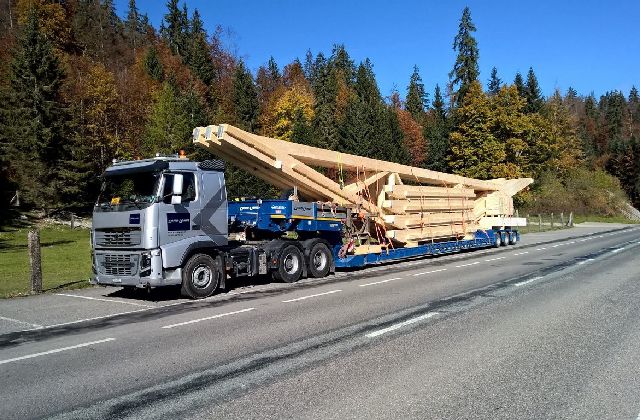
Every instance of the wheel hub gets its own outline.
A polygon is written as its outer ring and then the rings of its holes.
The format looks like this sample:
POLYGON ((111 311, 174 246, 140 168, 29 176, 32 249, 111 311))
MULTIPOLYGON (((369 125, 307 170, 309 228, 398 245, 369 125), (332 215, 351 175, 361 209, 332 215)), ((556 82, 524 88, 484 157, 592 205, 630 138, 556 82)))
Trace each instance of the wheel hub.
POLYGON ((193 271, 192 280, 193 285, 199 288, 206 288, 210 284, 212 280, 213 274, 210 268, 206 266, 199 266, 193 271))

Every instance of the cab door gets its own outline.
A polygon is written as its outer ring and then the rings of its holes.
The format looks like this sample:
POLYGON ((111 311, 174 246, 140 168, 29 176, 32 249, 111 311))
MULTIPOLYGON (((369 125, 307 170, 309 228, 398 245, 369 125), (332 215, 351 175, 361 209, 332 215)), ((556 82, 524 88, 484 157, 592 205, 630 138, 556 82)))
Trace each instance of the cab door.
POLYGON ((163 180, 162 193, 158 207, 159 239, 159 245, 164 245, 198 236, 200 229, 194 220, 201 210, 201 203, 198 185, 199 181, 196 173, 188 171, 174 171, 164 174, 163 180), (181 174, 183 177, 183 187, 180 204, 171 204, 174 174, 181 174))

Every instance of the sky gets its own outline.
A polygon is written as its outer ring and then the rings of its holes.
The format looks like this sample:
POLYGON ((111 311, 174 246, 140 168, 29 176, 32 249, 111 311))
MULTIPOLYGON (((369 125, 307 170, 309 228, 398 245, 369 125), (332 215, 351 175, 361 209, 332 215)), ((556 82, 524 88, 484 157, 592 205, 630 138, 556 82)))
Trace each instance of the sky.
MULTIPOLYGON (((455 60, 452 44, 463 8, 468 5, 477 30, 475 34, 480 52, 480 80, 485 86, 494 65, 503 81, 511 83, 517 71, 525 75, 532 66, 545 96, 549 96, 558 88, 564 93, 571 86, 584 96, 593 92, 597 97, 609 90, 621 90, 626 96, 633 85, 640 87, 640 2, 636 0, 602 0, 517 2, 502 0, 446 1, 424 0, 399 1, 387 0, 350 1, 328 0, 305 1, 285 0, 186 0, 189 13, 198 8, 209 34, 219 25, 227 30, 226 41, 254 72, 273 56, 281 68, 297 57, 303 61, 308 49, 315 55, 319 50, 328 56, 334 44, 343 44, 356 63, 368 57, 372 62, 381 93, 387 97, 395 87, 404 96, 414 64, 418 66, 426 90, 431 96, 437 82, 443 88, 455 60)), ((166 11, 166 2, 162 0, 136 0, 139 10, 148 15, 153 25, 158 28, 166 11)), ((128 0, 116 0, 117 11, 122 16, 126 15, 128 0)))

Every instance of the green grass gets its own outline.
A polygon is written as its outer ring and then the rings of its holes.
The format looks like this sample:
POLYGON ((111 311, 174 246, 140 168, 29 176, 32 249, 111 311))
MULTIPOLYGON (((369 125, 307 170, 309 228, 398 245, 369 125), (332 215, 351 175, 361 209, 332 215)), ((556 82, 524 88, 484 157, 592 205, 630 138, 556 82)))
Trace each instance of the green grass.
MULTIPOLYGON (((88 229, 76 229, 72 230, 68 227, 55 225, 41 228, 40 235, 42 255, 43 289, 47 291, 86 287, 91 273, 90 245, 89 240, 90 234, 88 229)), ((29 294, 30 289, 29 278, 29 268, 27 244, 27 234, 30 229, 27 225, 20 227, 4 227, 0 232, 0 297, 10 297, 29 294)))
POLYGON ((574 223, 594 222, 609 223, 636 224, 640 224, 640 221, 635 220, 631 220, 625 217, 626 216, 574 216, 574 223))

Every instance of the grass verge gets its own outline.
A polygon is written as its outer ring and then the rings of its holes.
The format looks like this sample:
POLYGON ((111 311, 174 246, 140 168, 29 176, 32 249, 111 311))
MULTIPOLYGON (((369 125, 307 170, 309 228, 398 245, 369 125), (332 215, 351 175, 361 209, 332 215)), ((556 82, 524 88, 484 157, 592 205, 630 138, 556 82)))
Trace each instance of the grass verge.
MULTIPOLYGON (((90 233, 88 229, 71 229, 65 226, 52 225, 40 228, 43 278, 43 290, 48 291, 87 287, 91 271, 90 247, 89 242, 90 233)), ((0 234, 0 298, 12 297, 29 294, 30 289, 29 278, 29 265, 27 243, 27 234, 30 229, 27 225, 18 227, 4 227, 0 234)))

